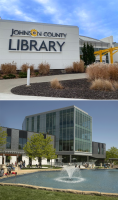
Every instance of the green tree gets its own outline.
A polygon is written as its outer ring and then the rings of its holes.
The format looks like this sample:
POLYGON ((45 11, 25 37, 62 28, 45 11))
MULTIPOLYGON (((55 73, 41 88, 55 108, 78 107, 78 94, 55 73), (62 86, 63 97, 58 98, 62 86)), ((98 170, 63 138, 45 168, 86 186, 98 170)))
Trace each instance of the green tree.
POLYGON ((89 45, 87 42, 87 46, 84 42, 84 45, 82 49, 83 56, 82 57, 82 58, 85 63, 85 65, 88 65, 94 63, 92 62, 96 62, 95 61, 94 49, 92 45, 89 45))
POLYGON ((2 127, 0 127, 0 151, 3 151, 4 150, 4 146, 6 143, 7 133, 4 131, 2 131, 2 127))
POLYGON ((51 137, 49 136, 48 135, 46 139, 45 140, 43 135, 42 133, 38 134, 39 133, 34 133, 29 139, 28 137, 28 141, 24 147, 25 148, 23 148, 27 156, 28 156, 32 159, 34 159, 38 158, 39 160, 39 165, 41 165, 42 156, 43 157, 49 159, 54 159, 58 157, 55 154, 55 150, 52 145, 53 144, 50 144, 52 141, 51 137))
POLYGON ((83 48, 82 46, 82 51, 83 55, 82 58, 85 63, 86 66, 87 64, 87 48, 85 44, 85 42, 83 48))
POLYGON ((109 158, 118 158, 118 149, 115 147, 111 147, 110 150, 109 148, 107 152, 106 150, 106 160, 109 160, 109 158))

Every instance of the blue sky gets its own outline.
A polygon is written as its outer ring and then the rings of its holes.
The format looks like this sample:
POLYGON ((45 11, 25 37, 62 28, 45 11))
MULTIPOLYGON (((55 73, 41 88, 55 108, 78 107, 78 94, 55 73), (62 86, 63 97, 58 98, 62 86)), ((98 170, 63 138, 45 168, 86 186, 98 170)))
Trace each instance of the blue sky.
POLYGON ((0 101, 0 125, 6 127, 18 129, 22 129, 22 123, 25 117, 25 116, 35 114, 52 110, 69 106, 74 105, 86 112, 92 117, 93 121, 93 135, 92 139, 93 141, 106 143, 107 150, 113 146, 117 147, 118 149, 118 101, 0 101))
POLYGON ((27 21, 34 22, 49 23, 56 24, 71 25, 75 25, 79 27, 80 35, 82 35, 92 37, 97 39, 101 39, 105 37, 113 35, 114 39, 114 42, 118 42, 118 33, 117 35, 118 30, 117 26, 118 12, 118 0, 62 0, 9 0, 0 0, 0 15, 2 19, 10 20, 27 21))

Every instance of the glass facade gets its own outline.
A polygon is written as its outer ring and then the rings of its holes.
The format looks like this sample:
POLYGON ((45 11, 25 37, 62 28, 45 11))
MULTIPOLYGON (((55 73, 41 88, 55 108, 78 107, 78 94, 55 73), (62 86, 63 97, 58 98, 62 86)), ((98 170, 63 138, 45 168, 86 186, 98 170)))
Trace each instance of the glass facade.
POLYGON ((59 135, 59 151, 74 151, 74 108, 70 108, 72 109, 63 110, 59 112, 60 114, 59 135))
MULTIPOLYGON (((41 132, 56 136, 55 139, 56 149, 57 153, 58 151, 63 152, 69 152, 75 151, 79 153, 82 152, 92 153, 92 118, 88 114, 81 110, 73 106, 74 107, 69 107, 52 112, 45 113, 41 113, 36 116, 31 116, 30 118, 26 118, 26 128, 28 129, 29 126, 30 131, 34 132, 35 131, 38 133, 41 131, 41 132), (34 129, 35 126, 35 130, 34 129)), ((23 144, 21 146, 26 142, 19 142, 19 144, 23 144)), ((20 140, 22 141, 22 139, 18 139, 20 140)))
POLYGON ((26 130, 29 131, 29 118, 27 118, 26 121, 26 130))
POLYGON ((34 129, 34 117, 32 117, 31 120, 31 130, 33 133, 34 129))
POLYGON ((79 110, 75 108, 75 151, 84 152, 91 152, 92 154, 92 118, 88 115, 80 110, 79 110))
POLYGON ((37 116, 37 133, 41 132, 40 131, 40 116, 41 115, 37 116))
POLYGON ((19 149, 23 149, 23 148, 27 142, 27 132, 25 131, 19 131, 19 149))
POLYGON ((52 112, 54 113, 50 113, 46 114, 46 133, 50 134, 51 135, 55 135, 56 133, 56 112, 52 112))
POLYGON ((7 129, 7 138, 6 149, 11 149, 11 129, 7 129))

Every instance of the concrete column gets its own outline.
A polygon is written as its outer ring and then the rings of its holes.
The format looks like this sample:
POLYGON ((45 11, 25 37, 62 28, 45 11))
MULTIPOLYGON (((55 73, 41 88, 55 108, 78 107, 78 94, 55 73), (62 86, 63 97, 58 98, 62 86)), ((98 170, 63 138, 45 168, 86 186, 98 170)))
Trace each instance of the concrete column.
POLYGON ((71 154, 70 156, 70 164, 71 162, 71 154))
POLYGON ((89 156, 87 156, 87 162, 89 162, 89 156))

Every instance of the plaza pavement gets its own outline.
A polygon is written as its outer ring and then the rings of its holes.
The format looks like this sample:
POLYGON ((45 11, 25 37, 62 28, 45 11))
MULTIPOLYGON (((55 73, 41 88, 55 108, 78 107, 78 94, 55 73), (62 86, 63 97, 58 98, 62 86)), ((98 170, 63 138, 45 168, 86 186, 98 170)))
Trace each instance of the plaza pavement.
MULTIPOLYGON (((0 100, 58 100, 56 99, 62 100, 66 100, 66 98, 47 97, 37 96, 32 96, 16 95, 11 93, 11 89, 18 86, 22 85, 27 84, 27 78, 20 78, 18 79, 14 79, 0 80, 0 100)), ((86 73, 80 73, 78 74, 68 74, 56 75, 50 76, 36 77, 30 78, 30 83, 36 83, 45 82, 49 82, 56 78, 60 81, 63 80, 67 80, 82 79, 87 77, 86 73)))

